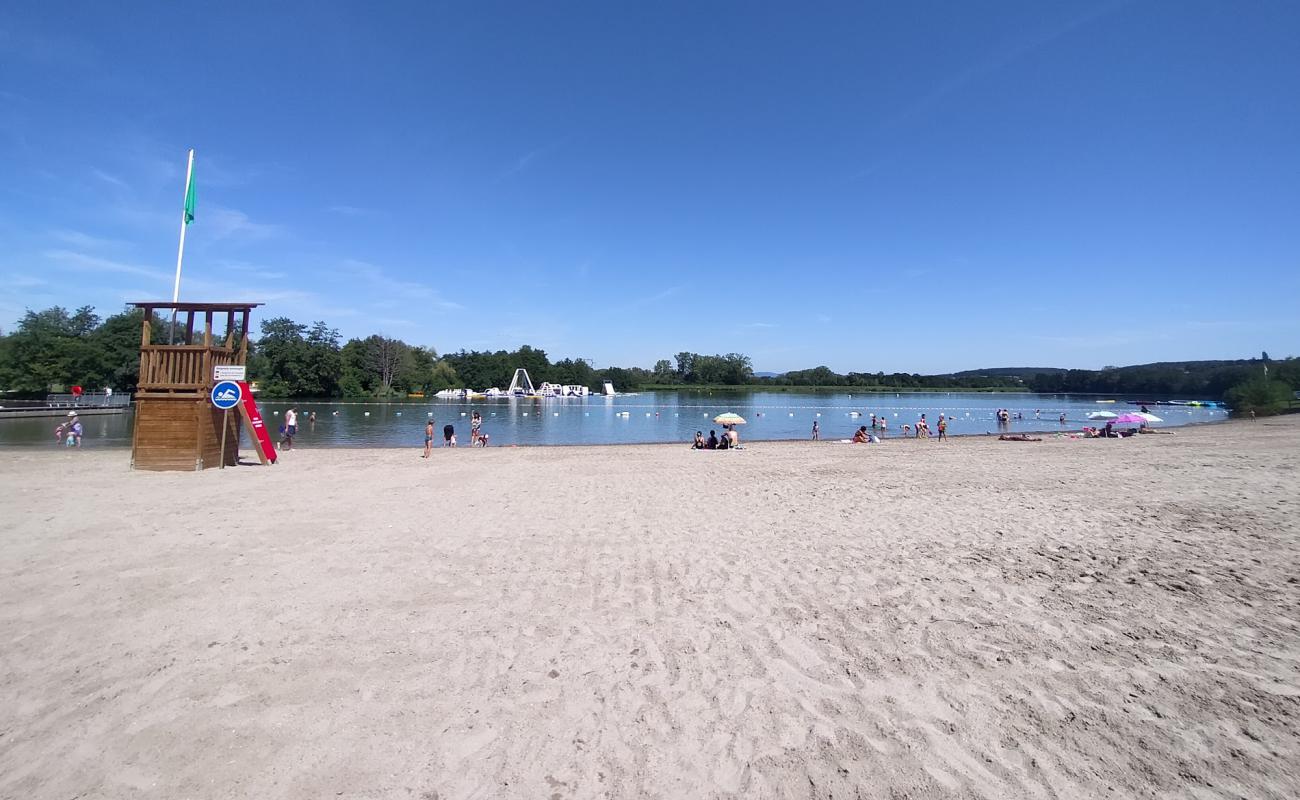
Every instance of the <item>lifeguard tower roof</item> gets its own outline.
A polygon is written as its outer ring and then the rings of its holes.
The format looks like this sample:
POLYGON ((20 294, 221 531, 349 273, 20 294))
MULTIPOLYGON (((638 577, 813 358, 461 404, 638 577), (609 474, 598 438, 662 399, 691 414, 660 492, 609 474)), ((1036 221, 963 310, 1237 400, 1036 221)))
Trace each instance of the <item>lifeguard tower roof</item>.
POLYGON ((184 301, 174 302, 162 300, 154 301, 136 301, 127 304, 139 308, 154 308, 175 310, 179 312, 220 311, 239 311, 248 310, 265 305, 260 302, 245 302, 223 303, 198 302, 184 301))

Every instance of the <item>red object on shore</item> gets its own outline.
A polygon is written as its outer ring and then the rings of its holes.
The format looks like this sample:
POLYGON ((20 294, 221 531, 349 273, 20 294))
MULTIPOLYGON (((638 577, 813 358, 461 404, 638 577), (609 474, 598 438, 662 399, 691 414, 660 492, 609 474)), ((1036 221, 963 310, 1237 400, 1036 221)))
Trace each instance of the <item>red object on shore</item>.
POLYGON ((278 454, 257 408, 254 396, 247 382, 239 381, 239 385, 241 389, 240 412, 250 428, 254 445, 263 464, 276 462, 278 454))

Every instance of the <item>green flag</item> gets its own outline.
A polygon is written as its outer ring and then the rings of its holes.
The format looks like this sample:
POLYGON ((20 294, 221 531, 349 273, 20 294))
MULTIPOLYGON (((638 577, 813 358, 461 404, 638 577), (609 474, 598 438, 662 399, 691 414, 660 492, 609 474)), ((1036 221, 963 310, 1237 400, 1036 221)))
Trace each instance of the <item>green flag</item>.
POLYGON ((194 220, 196 199, 193 171, 191 169, 184 202, 184 220, 187 225, 194 220))

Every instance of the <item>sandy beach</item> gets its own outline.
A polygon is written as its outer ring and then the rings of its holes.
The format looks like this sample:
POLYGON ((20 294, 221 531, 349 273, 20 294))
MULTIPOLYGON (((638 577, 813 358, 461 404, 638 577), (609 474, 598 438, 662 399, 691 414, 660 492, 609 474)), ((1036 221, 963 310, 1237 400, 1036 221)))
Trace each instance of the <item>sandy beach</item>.
POLYGON ((128 451, 6 450, 0 464, 0 798, 824 798, 1288 798, 1300 795, 1300 417, 1200 427, 1128 440, 1009 443, 983 438, 861 446, 832 443, 755 443, 738 452, 692 452, 684 446, 439 450, 426 462, 416 450, 295 450, 278 466, 161 474, 128 471, 128 451))

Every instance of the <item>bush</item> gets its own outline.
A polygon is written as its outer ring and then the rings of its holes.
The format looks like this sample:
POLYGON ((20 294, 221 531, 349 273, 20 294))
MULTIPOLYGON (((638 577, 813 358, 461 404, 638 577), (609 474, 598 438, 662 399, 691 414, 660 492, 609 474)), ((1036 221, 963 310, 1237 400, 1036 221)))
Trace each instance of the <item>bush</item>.
POLYGON ((1235 413, 1246 413, 1250 411, 1266 415, 1279 413, 1289 406, 1293 391, 1291 386, 1280 381, 1265 379, 1260 377, 1237 384, 1225 393, 1225 400, 1235 413))

